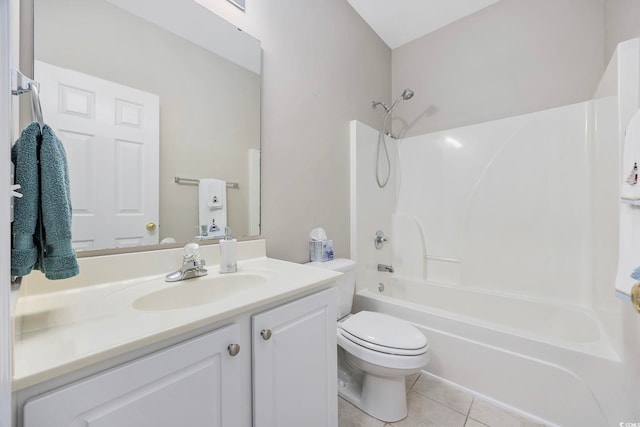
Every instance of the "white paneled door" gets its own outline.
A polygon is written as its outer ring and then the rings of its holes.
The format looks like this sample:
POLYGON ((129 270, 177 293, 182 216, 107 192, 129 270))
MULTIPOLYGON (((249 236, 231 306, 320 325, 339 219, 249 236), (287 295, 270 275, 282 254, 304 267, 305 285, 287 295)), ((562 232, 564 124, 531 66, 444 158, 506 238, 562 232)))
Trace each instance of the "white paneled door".
POLYGON ((159 96, 77 72, 35 60, 35 78, 39 83, 44 120, 52 128, 64 145, 68 160, 73 211, 73 247, 78 250, 133 246, 158 243, 159 189, 159 96))

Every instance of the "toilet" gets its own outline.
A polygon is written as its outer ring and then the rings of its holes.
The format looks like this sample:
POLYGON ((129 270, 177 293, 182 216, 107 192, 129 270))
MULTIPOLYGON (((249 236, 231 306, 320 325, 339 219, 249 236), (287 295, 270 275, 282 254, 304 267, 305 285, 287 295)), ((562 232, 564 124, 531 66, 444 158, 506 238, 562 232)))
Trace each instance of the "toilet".
POLYGON ((394 422, 406 418, 407 410, 405 376, 420 372, 429 362, 429 347, 426 337, 416 328, 405 321, 385 314, 367 311, 351 314, 352 303, 355 290, 355 262, 348 259, 335 259, 327 262, 312 262, 307 265, 343 272, 343 276, 337 280, 338 295, 337 324, 338 360, 338 395, 370 415, 386 422, 394 422))

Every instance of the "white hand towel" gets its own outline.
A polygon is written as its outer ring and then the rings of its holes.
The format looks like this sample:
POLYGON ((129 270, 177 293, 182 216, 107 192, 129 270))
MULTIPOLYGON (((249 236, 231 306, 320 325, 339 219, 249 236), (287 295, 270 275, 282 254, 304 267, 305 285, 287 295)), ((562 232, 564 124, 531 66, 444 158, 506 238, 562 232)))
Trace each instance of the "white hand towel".
POLYGON ((207 201, 207 206, 212 209, 220 209, 224 206, 223 201, 223 194, 226 189, 226 182, 218 179, 213 179, 207 178, 205 179, 200 179, 199 190, 199 196, 207 201))
POLYGON ((199 179, 199 226, 206 225, 209 237, 217 237, 224 236, 225 228, 227 224, 226 197, 226 182, 223 180, 208 178, 199 179))

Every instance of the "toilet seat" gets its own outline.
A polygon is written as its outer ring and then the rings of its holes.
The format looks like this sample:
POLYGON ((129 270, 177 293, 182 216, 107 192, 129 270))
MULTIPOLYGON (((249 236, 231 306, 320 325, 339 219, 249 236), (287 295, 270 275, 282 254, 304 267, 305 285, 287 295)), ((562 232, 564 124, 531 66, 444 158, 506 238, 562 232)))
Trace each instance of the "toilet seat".
POLYGON ((339 324, 339 334, 356 344, 376 352, 406 356, 415 356, 423 354, 428 350, 428 343, 425 336, 415 327, 404 321, 385 314, 366 311, 362 311, 348 318, 339 324))
POLYGON ((414 355, 401 355, 382 352, 378 351, 362 346, 347 338, 338 329, 337 334, 337 344, 349 354, 359 359, 364 363, 369 364, 388 371, 388 375, 405 375, 404 371, 412 371, 423 368, 428 362, 430 358, 429 350, 428 346, 423 349, 422 353, 414 355))
POLYGON ((343 337, 351 341, 356 344, 373 351, 394 355, 409 356, 414 356, 422 354, 426 352, 427 347, 417 348, 419 349, 402 349, 373 344, 350 334, 342 329, 340 332, 343 337))

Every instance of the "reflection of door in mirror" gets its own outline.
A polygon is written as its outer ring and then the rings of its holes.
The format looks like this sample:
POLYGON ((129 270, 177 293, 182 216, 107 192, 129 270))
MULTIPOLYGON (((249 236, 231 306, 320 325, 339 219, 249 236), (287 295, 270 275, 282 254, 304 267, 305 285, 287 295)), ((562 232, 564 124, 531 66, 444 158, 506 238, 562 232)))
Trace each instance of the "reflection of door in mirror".
MULTIPOLYGON (((228 223, 236 237, 259 234, 260 218, 260 42, 207 10, 192 0, 33 0, 33 56, 37 60, 156 95, 161 99, 159 129, 159 215, 155 220, 149 216, 145 221, 157 224, 156 232, 160 241, 170 237, 181 243, 192 241, 199 232, 198 205, 198 186, 176 184, 174 177, 194 179, 215 178, 239 184, 228 192, 227 205, 228 223)), ((109 243, 94 246, 101 249, 134 245, 134 239, 112 235, 109 243)), ((75 182, 71 177, 72 198, 83 185, 75 182)), ((88 166, 71 164, 75 159, 69 159, 71 170, 88 166)), ((114 179, 112 174, 100 176, 101 180, 114 179)), ((127 172, 135 171, 133 167, 126 167, 127 172)), ((52 119, 45 113, 45 122, 52 119)), ((43 102, 51 101, 43 95, 43 102)))
POLYGON ((159 96, 81 73, 35 60, 35 77, 41 84, 41 92, 43 115, 61 139, 68 157, 73 211, 73 245, 75 250, 88 250, 109 247, 127 247, 158 243, 158 230, 145 225, 158 222, 159 162, 159 96))

